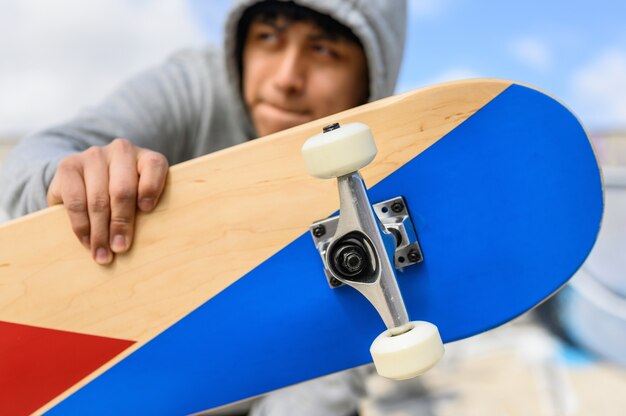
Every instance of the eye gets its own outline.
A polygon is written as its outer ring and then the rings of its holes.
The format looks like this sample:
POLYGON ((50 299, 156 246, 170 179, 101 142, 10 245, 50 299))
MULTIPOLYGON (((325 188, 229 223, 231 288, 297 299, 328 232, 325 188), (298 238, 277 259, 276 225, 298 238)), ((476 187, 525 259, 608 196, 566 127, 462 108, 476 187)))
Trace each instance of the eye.
POLYGON ((277 39, 277 35, 273 32, 267 31, 260 31, 255 35, 256 39, 262 42, 276 42, 278 38, 277 39))
POLYGON ((311 46, 311 47, 314 52, 319 55, 331 58, 336 59, 340 56, 339 55, 335 49, 324 44, 316 43, 311 46))
POLYGON ((257 44, 261 46, 269 46, 277 44, 280 40, 280 35, 276 29, 271 25, 260 22, 253 22, 250 26, 248 36, 248 40, 257 44))

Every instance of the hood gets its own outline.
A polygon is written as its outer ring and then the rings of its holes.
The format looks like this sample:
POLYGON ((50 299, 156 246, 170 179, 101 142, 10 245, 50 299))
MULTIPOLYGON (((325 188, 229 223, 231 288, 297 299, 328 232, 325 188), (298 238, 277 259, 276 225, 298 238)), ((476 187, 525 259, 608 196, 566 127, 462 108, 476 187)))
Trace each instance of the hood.
MULTIPOLYGON (((370 96, 368 101, 374 101, 392 94, 396 84, 404 50, 406 30, 406 0, 290 0, 297 4, 330 16, 338 22, 350 28, 362 43, 368 63, 370 96)), ((227 18, 225 26, 224 49, 228 74, 232 85, 236 90, 236 96, 241 97, 239 89, 241 75, 238 70, 236 57, 237 29, 240 20, 246 9, 263 0, 236 0, 227 18)))

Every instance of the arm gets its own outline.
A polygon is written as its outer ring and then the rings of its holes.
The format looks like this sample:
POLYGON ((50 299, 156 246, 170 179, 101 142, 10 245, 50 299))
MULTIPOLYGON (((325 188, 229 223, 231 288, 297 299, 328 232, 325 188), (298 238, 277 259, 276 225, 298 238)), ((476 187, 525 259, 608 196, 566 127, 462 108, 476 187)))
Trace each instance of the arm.
POLYGON ((6 163, 3 181, 6 185, 2 197, 3 203, 10 215, 17 216, 43 208, 48 204, 65 203, 74 231, 84 244, 91 247, 94 258, 101 263, 108 263, 112 257, 109 248, 114 236, 121 234, 126 237, 126 243, 114 249, 117 253, 127 250, 132 240, 135 208, 150 210, 158 200, 167 170, 167 160, 178 161, 184 158, 198 114, 197 96, 191 87, 193 74, 182 55, 169 60, 165 65, 140 75, 125 84, 95 108, 83 112, 71 121, 26 138, 17 145, 6 163), (98 249, 105 249, 109 255, 98 260, 98 249), (122 137, 129 140, 114 140, 122 137))

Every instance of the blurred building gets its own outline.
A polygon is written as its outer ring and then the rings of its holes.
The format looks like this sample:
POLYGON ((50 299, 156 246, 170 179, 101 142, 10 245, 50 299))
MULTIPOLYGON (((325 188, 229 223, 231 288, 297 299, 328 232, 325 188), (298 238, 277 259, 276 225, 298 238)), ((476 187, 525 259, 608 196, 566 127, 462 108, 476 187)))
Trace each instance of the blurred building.
POLYGON ((0 164, 3 162, 7 154, 13 146, 17 141, 18 139, 14 137, 6 137, 0 136, 0 164))
MULTIPOLYGON (((0 136, 0 172, 3 167, 3 163, 8 153, 13 146, 17 142, 18 138, 13 136, 9 137, 10 136, 0 136)), ((8 218, 6 214, 2 208, 0 208, 0 223, 6 221, 8 218)), ((4 184, 0 183, 0 192, 4 184)))
POLYGON ((615 130, 613 131, 596 132, 591 134, 592 140, 594 144, 596 152, 600 161, 603 166, 620 166, 626 168, 626 130, 615 130))

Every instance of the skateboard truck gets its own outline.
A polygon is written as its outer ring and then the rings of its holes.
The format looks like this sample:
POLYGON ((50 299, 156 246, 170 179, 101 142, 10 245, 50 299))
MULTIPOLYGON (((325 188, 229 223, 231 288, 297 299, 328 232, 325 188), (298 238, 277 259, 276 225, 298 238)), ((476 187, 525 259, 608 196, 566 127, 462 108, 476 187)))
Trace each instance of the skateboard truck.
MULTIPOLYGON (((372 207, 380 224, 384 228, 384 232, 392 235, 395 242, 394 265, 396 270, 402 271, 405 267, 420 263, 423 259, 421 249, 403 197, 399 196, 379 203, 373 204, 372 207)), ((339 220, 339 215, 315 222, 311 225, 310 230, 325 267, 325 272, 330 288, 336 288, 345 285, 333 277, 326 255, 329 246, 334 240, 339 220)))
POLYGON ((397 266, 416 262, 422 259, 416 237, 403 200, 396 199, 378 204, 372 208, 368 199, 364 183, 358 171, 370 163, 375 157, 377 150, 369 127, 361 123, 352 123, 341 126, 337 122, 324 128, 324 132, 312 137, 301 148, 309 173, 313 176, 325 179, 337 178, 340 198, 340 216, 315 223, 312 227, 312 233, 322 256, 331 287, 343 284, 353 287, 369 300, 380 315, 388 329, 375 339, 370 349, 378 373, 385 377, 395 379, 407 379, 423 373, 433 367, 443 355, 443 344, 436 325, 423 321, 410 321, 396 278, 392 262, 397 266), (388 207, 399 215, 395 217, 382 215, 390 213, 388 207), (378 206, 380 218, 374 213, 378 206))

